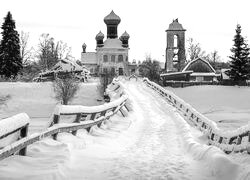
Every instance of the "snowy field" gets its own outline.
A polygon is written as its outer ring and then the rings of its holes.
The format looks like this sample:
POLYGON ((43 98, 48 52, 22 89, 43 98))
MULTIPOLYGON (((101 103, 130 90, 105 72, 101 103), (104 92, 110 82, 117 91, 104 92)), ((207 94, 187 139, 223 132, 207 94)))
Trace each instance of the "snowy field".
POLYGON ((220 128, 230 129, 234 129, 247 124, 250 122, 250 87, 226 86, 213 86, 207 85, 205 86, 194 86, 182 88, 173 88, 167 87, 166 89, 173 91, 175 94, 191 105, 200 112, 206 116, 210 119, 216 121, 220 128))
MULTIPOLYGON (((30 130, 31 133, 36 132, 43 130, 55 107, 58 102, 54 98, 54 94, 52 84, 51 82, 37 83, 36 82, 32 83, 14 82, 15 83, 7 82, 0 82, 0 95, 9 95, 12 97, 5 103, 7 104, 0 107, 0 119, 3 118, 9 117, 16 114, 24 112, 28 114, 31 119, 30 130)), ((94 79, 87 83, 82 83, 80 89, 75 98, 71 104, 76 104, 90 106, 98 105, 104 102, 97 101, 100 97, 97 88, 98 81, 94 79)))

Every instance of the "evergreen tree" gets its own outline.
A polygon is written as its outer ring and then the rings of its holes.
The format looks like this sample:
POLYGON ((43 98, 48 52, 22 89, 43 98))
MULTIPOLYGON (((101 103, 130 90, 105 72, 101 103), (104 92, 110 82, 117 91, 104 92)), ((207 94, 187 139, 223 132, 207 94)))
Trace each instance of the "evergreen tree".
POLYGON ((230 70, 226 72, 232 80, 237 82, 244 81, 246 80, 249 74, 249 61, 248 63, 249 55, 249 49, 247 44, 241 34, 241 27, 238 23, 236 30, 236 34, 234 37, 234 44, 231 50, 232 54, 233 52, 232 56, 229 56, 231 60, 230 63, 230 70))
POLYGON ((2 25, 2 39, 0 45, 0 74, 6 77, 6 78, 15 77, 22 68, 22 62, 20 54, 19 34, 18 33, 15 29, 15 22, 12 18, 12 16, 10 12, 8 12, 6 17, 4 18, 4 22, 2 25))

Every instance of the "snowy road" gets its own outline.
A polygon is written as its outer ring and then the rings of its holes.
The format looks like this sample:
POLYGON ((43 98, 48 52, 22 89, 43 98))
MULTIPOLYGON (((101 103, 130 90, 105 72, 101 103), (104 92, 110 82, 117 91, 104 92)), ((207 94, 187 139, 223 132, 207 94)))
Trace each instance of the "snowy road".
MULTIPOLYGON (((130 138, 135 138, 134 143, 122 150, 122 152, 115 156, 100 158, 85 161, 86 163, 82 168, 76 167, 74 169, 78 168, 72 175, 72 179, 82 178, 81 174, 87 179, 170 179, 188 179, 192 180, 213 179, 208 173, 204 164, 191 158, 185 151, 183 147, 181 138, 178 132, 178 126, 174 121, 172 107, 165 102, 161 97, 143 84, 138 82, 126 82, 125 86, 132 100, 133 99, 135 108, 137 113, 141 113, 141 120, 140 130, 130 138)), ((90 158, 90 155, 79 158, 79 153, 74 164, 84 163, 84 158, 90 158)))

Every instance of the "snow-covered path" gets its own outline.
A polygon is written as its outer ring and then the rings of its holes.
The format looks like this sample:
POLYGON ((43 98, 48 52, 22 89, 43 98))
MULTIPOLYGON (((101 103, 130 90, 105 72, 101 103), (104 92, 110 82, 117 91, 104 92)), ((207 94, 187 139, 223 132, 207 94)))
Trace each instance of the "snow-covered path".
MULTIPOLYGON (((184 149, 177 125, 174 121, 174 113, 173 108, 169 105, 157 94, 140 82, 126 82, 125 86, 131 98, 134 102, 136 113, 141 113, 141 119, 140 130, 130 138, 134 138, 134 143, 121 150, 117 155, 111 156, 95 157, 88 154, 88 156, 78 153, 73 153, 77 156, 73 162, 73 170, 71 174, 72 179, 143 179, 191 179, 189 180, 215 179, 208 173, 207 168, 202 162, 194 160, 192 158, 184 149), (85 165, 79 167, 80 162, 85 165)), ((126 132, 129 133, 130 129, 126 132)))
MULTIPOLYGON (((85 179, 89 180, 132 179, 142 179, 187 180, 210 180, 221 179, 212 174, 211 167, 204 161, 195 160, 189 151, 187 153, 182 137, 183 133, 178 123, 181 123, 176 116, 175 108, 170 105, 158 94, 141 82, 132 81, 124 81, 125 90, 133 103, 133 111, 128 113, 128 117, 124 117, 119 113, 114 116, 99 128, 92 128, 91 133, 88 133, 84 130, 79 130, 76 137, 68 133, 60 133, 58 136, 58 141, 47 139, 33 144, 28 147, 28 152, 27 156, 13 156, 0 162, 0 179, 31 180, 35 179, 44 180, 81 180, 85 179)), ((196 140, 199 140, 200 132, 192 129, 192 133, 195 133, 196 140)), ((206 156, 207 151, 204 151, 201 156, 206 156)))

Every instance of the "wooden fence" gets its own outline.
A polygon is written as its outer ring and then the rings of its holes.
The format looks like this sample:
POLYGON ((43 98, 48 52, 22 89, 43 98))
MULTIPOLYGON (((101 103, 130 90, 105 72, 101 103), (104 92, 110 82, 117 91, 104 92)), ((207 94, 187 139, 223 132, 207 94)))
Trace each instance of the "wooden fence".
POLYGON ((218 128, 217 124, 203 115, 193 108, 193 107, 177 96, 172 92, 165 89, 159 85, 155 83, 150 81, 146 78, 144 78, 143 81, 145 84, 157 92, 162 96, 177 109, 183 116, 189 124, 197 128, 201 131, 208 136, 210 146, 213 145, 218 147, 227 153, 234 152, 240 152, 247 151, 250 155, 250 125, 243 126, 237 129, 228 131, 223 130, 218 128))
MULTIPOLYGON (((14 142, 0 149, 0 160, 8 157, 14 154, 19 151, 21 155, 25 155, 27 146, 43 139, 47 137, 52 137, 56 140, 58 133, 67 132, 71 133, 76 136, 77 130, 82 129, 86 129, 89 131, 91 127, 96 126, 96 125, 100 127, 101 123, 117 113, 119 110, 124 117, 126 115, 125 111, 124 106, 128 112, 131 108, 128 99, 128 95, 122 93, 119 98, 109 103, 104 104, 104 105, 88 107, 86 106, 80 106, 66 105, 56 106, 51 123, 49 123, 49 127, 46 131, 39 133, 32 134, 27 137, 28 129, 28 124, 25 124, 25 126, 18 127, 10 132, 5 132, 0 138, 0 139, 8 136, 8 135, 21 130, 21 138, 14 142), (60 117, 64 115, 71 115, 75 117, 72 123, 60 123, 60 117)), ((113 83, 116 84, 120 82, 114 81, 113 83)), ((1 130, 0 133, 1 136, 1 130)))

